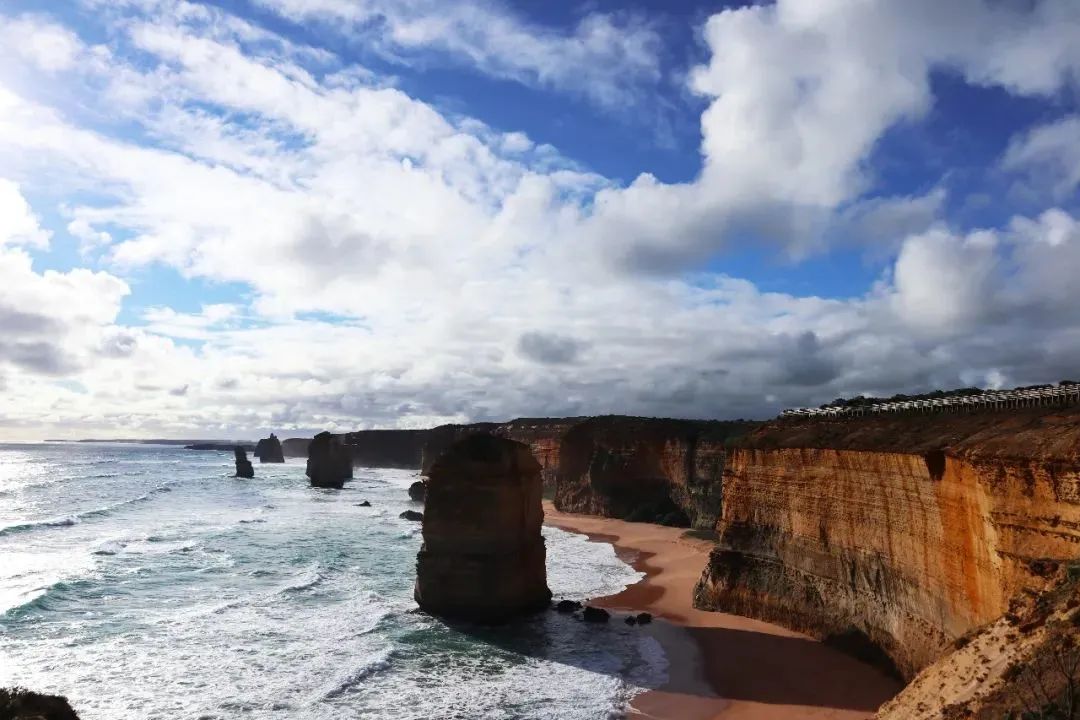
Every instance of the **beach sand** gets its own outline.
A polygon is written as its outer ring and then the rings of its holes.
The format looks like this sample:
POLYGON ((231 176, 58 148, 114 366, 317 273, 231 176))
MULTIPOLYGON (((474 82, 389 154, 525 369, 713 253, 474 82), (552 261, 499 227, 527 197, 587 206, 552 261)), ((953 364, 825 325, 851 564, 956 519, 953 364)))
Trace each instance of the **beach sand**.
POLYGON ((650 612, 658 619, 641 629, 654 635, 662 645, 669 661, 669 683, 635 697, 633 703, 634 717, 661 720, 852 720, 872 717, 878 706, 901 690, 901 683, 869 666, 805 636, 771 624, 728 614, 702 611, 692 608, 692 593, 713 545, 707 541, 684 536, 685 529, 559 512, 548 501, 544 505, 547 525, 588 535, 594 541, 612 543, 620 557, 647 576, 618 594, 591 600, 591 604, 619 611, 650 612))

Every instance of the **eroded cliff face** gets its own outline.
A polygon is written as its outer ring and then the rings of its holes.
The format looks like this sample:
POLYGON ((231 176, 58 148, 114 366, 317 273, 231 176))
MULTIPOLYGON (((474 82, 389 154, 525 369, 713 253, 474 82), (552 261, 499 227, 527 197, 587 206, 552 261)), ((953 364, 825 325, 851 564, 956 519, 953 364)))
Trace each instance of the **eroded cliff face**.
POLYGON ((341 442, 351 453, 353 465, 359 467, 414 469, 420 468, 423 449, 428 437, 429 430, 384 430, 379 429, 350 432, 340 435, 341 442))
POLYGON ((588 419, 573 426, 563 435, 554 503, 558 510, 711 529, 717 521, 723 498, 723 473, 727 441, 755 427, 755 423, 675 420, 612 416, 588 419))
POLYGON ((927 416, 766 425, 741 440, 728 453, 723 480, 723 507, 717 528, 719 543, 695 591, 695 606, 767 619, 868 653, 883 652, 905 678, 935 660, 953 639, 1002 615, 1015 594, 1040 591, 1059 563, 1080 553, 1080 411, 1040 410, 963 416, 927 416))

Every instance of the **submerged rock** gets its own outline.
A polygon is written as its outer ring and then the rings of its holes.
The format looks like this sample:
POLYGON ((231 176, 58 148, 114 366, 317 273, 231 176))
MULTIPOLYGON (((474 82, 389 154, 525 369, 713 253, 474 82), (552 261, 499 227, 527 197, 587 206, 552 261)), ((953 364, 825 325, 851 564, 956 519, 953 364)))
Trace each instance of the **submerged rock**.
POLYGON ((424 502, 426 495, 426 484, 422 481, 416 481, 411 484, 408 490, 409 498, 415 501, 424 502))
POLYGON ((637 624, 637 620, 635 616, 632 615, 625 617, 624 622, 628 625, 632 626, 637 624))
POLYGON ((647 624, 651 623, 652 619, 652 615, 647 612, 641 612, 636 616, 637 624, 647 624))
POLYGON ((0 687, 0 717, 4 720, 78 720, 78 716, 67 700, 61 696, 41 694, 20 688, 6 689, 0 687))
POLYGON ((429 476, 423 534, 424 543, 417 557, 417 578, 414 596, 421 608, 436 615, 485 622, 500 622, 525 613, 542 610, 550 605, 551 593, 546 584, 545 547, 541 529, 543 519, 541 468, 524 444, 488 435, 473 435, 454 444, 433 464, 429 476))
POLYGON ((361 502, 356 504, 359 507, 371 507, 371 503, 369 501, 365 500, 361 502))
POLYGON ((269 438, 260 439, 257 444, 254 451, 254 455, 259 458, 261 463, 284 463, 284 457, 282 445, 278 438, 272 432, 269 438))
POLYGON ((401 513, 398 518, 413 521, 418 521, 422 522, 424 519, 424 513, 419 512, 411 510, 407 510, 401 513))
POLYGON ((583 613, 583 619, 588 622, 596 622, 600 623, 609 621, 610 614, 606 609, 589 606, 585 606, 583 613))
POLYGON ((235 464, 236 468, 235 477, 246 478, 254 478, 254 472, 252 464, 247 458, 244 448, 238 446, 234 448, 235 464))
POLYGON ((316 435, 309 445, 306 472, 312 487, 341 488, 346 480, 353 477, 351 453, 336 436, 324 431, 316 435))

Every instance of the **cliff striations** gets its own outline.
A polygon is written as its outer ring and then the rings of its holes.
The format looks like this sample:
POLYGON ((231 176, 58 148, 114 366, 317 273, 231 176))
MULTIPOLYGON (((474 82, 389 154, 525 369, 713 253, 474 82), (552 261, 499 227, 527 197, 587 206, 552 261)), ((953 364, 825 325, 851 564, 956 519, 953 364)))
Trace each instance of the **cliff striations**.
POLYGON ((423 544, 418 554, 415 599, 422 609, 445 617, 495 623, 549 606, 551 595, 546 583, 545 546, 541 530, 543 520, 541 468, 524 444, 488 435, 471 435, 451 446, 431 467, 423 524, 423 544))
POLYGON ((1040 592, 1059 563, 1076 556, 1080 547, 1080 409, 1041 409, 959 415, 891 416, 845 420, 766 424, 736 442, 727 454, 717 547, 695 591, 695 606, 758 617, 825 638, 892 664, 906 678, 938 658, 953 639, 1004 614, 1016 594, 1040 592))
POLYGON ((595 514, 626 519, 712 529, 720 513, 723 488, 722 479, 727 443, 755 427, 757 423, 679 420, 609 416, 588 419, 574 425, 562 436, 554 504, 561 511, 595 514))

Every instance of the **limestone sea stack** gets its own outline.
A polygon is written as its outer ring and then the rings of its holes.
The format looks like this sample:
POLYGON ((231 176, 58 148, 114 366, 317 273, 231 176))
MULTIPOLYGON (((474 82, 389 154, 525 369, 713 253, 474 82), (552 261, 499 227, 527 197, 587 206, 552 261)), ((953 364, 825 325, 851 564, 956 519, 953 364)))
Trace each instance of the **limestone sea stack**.
POLYGON ((272 432, 269 438, 260 439, 257 444, 254 451, 254 455, 258 457, 261 463, 284 463, 284 456, 281 442, 272 432))
POLYGON ((238 446, 234 448, 236 472, 234 476, 244 478, 254 478, 254 472, 252 464, 247 458, 246 453, 243 447, 238 446))
POLYGON ((309 445, 306 472, 312 487, 341 488, 346 480, 353 477, 352 458, 350 450, 341 443, 340 439, 326 431, 316 434, 309 445))
POLYGON ((541 468, 525 444, 489 435, 471 435, 450 446, 434 463, 429 474, 423 525, 423 544, 417 558, 417 578, 414 597, 424 611, 449 618, 489 623, 503 622, 513 617, 547 608, 552 597, 546 583, 545 546, 541 531, 543 517, 541 468))

